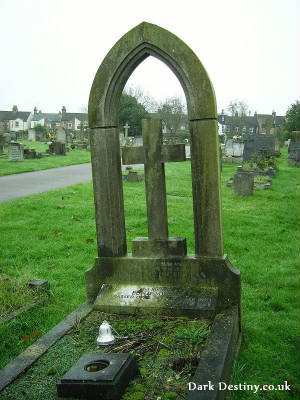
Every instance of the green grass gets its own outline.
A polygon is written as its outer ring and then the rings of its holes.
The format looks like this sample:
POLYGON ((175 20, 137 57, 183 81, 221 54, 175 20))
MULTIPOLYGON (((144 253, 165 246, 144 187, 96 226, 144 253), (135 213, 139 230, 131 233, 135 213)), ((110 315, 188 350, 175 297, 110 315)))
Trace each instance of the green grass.
MULTIPOLYGON (((236 165, 223 164, 222 182, 224 246, 230 260, 242 272, 243 341, 232 383, 265 384, 280 384, 287 379, 294 389, 291 395, 284 392, 260 392, 256 394, 241 391, 232 393, 231 399, 281 399, 298 398, 300 393, 299 376, 299 331, 299 181, 300 169, 287 165, 285 148, 283 156, 279 161, 279 170, 268 191, 255 189, 252 197, 235 197, 231 188, 226 187, 227 180, 235 173, 236 165)), ((20 279, 23 275, 49 280, 51 285, 50 297, 44 306, 37 306, 0 328, 1 368, 41 335, 45 333, 78 305, 85 300, 84 271, 91 267, 97 254, 92 185, 88 183, 24 198, 0 205, 0 226, 1 246, 0 265, 4 273, 20 279), (31 335, 35 332, 40 332, 38 336, 24 343, 23 338, 31 335)), ((190 166, 188 162, 166 165, 168 202, 169 236, 187 236, 189 254, 194 252, 190 166)), ((136 183, 124 182, 127 236, 129 251, 131 240, 137 236, 147 236, 144 182, 136 183)))
MULTIPOLYGON (((44 157, 40 159, 25 159, 22 162, 8 161, 7 154, 7 148, 4 153, 0 158, 0 176, 34 171, 70 165, 77 164, 86 163, 90 162, 90 152, 86 150, 80 150, 76 149, 68 151, 65 156, 55 156, 53 155, 44 157)), ((32 142, 24 140, 19 141, 30 148, 34 148, 38 152, 45 153, 49 146, 45 143, 37 142, 32 142)))

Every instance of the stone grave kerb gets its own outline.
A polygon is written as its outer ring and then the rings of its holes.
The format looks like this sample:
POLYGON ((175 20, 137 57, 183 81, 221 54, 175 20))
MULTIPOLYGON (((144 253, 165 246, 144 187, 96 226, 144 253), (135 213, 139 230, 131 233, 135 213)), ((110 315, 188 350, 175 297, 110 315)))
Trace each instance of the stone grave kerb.
MULTIPOLYGON (((87 297, 91 301, 95 300, 103 284, 111 283, 149 285, 159 282, 163 285, 186 287, 214 287, 218 290, 217 310, 233 305, 240 305, 240 274, 230 263, 223 250, 218 133, 216 103, 213 87, 205 70, 198 58, 186 44, 173 34, 158 26, 143 22, 124 35, 113 47, 104 59, 97 72, 90 93, 88 116, 89 120, 97 236, 98 254, 94 267, 86 272, 87 297), (169 240, 167 229, 163 230, 162 237, 155 236, 151 239, 165 241, 166 247, 159 252, 151 255, 146 249, 147 241, 133 245, 133 255, 127 253, 120 149, 119 138, 118 111, 121 94, 126 82, 136 67, 149 56, 154 56, 163 62, 171 69, 182 85, 186 97, 191 136, 191 159, 195 244, 195 255, 186 255, 183 238, 176 241, 169 240)), ((151 128, 151 137, 155 136, 159 130, 150 127, 149 123, 144 123, 144 131, 151 128)), ((166 227, 166 214, 162 225, 166 227)), ((147 204, 156 200, 147 199, 147 204)), ((161 177, 165 174, 162 170, 161 177)))

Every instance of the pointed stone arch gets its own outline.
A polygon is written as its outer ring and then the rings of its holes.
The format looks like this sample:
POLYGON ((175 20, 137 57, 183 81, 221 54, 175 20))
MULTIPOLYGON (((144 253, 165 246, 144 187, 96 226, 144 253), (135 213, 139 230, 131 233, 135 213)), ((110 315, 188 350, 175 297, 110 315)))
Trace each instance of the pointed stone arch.
POLYGON ((100 66, 94 79, 90 94, 88 111, 92 154, 92 162, 99 256, 124 256, 127 252, 124 211, 118 127, 118 111, 121 94, 128 79, 136 67, 150 55, 159 59, 171 69, 180 82, 186 97, 191 136, 191 155, 195 236, 195 255, 223 257, 223 250, 219 165, 217 115, 214 91, 207 73, 196 55, 183 41, 165 29, 144 21, 124 35, 111 49, 100 66))

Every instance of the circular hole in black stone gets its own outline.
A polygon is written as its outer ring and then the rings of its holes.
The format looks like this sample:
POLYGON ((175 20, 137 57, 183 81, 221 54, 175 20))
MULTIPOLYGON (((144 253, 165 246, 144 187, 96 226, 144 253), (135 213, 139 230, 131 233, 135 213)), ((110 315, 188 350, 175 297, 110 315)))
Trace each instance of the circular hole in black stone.
POLYGON ((109 362, 105 360, 95 360, 97 361, 92 361, 85 365, 84 368, 87 372, 97 372, 106 368, 109 366, 109 362))

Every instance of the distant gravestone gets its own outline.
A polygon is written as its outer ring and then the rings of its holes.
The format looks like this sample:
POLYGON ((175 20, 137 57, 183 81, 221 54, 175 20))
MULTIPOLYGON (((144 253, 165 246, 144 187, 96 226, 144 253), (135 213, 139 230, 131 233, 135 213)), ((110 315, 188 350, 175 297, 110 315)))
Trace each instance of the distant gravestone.
POLYGON ((275 137, 270 134, 256 134, 254 135, 250 135, 246 138, 244 142, 243 157, 243 161, 250 161, 254 154, 256 154, 264 158, 270 156, 275 155, 275 137))
POLYGON ((290 164, 295 165, 300 165, 300 142, 295 142, 291 141, 288 150, 288 159, 290 164))
POLYGON ((35 142, 36 140, 36 133, 34 129, 29 129, 28 132, 28 141, 30 141, 35 142))
POLYGON ((243 153, 244 146, 244 142, 243 141, 231 138, 229 138, 226 140, 225 147, 225 153, 226 157, 242 157, 243 153))
POLYGON ((52 142, 49 146, 49 153, 55 155, 66 155, 66 144, 64 143, 56 142, 52 142))
POLYGON ((254 182, 254 176, 252 173, 248 173, 244 172, 242 173, 237 172, 234 176, 233 181, 234 195, 239 195, 248 196, 253 194, 254 182))
POLYGON ((8 160, 11 161, 24 161, 24 146, 20 143, 15 142, 11 142, 8 146, 8 160))
POLYGON ((4 150, 4 147, 5 139, 4 135, 0 134, 0 155, 2 155, 4 150))
POLYGON ((66 140, 67 140, 66 136, 66 132, 65 131, 62 127, 58 127, 55 132, 56 142, 61 143, 62 143, 66 144, 66 140))

